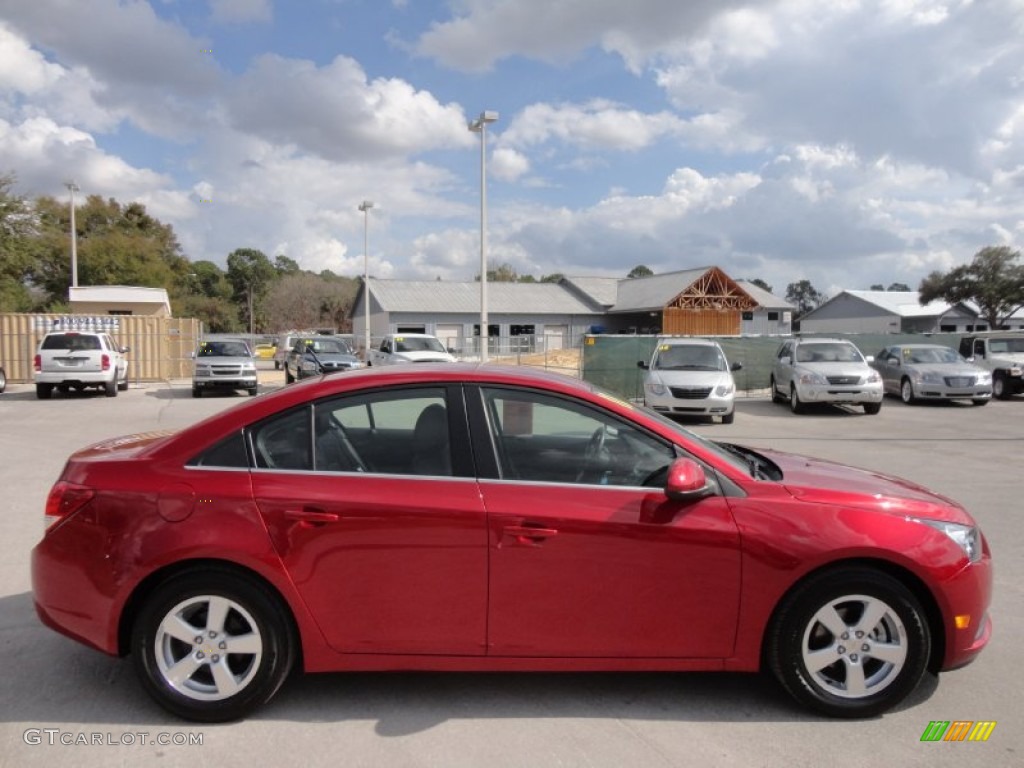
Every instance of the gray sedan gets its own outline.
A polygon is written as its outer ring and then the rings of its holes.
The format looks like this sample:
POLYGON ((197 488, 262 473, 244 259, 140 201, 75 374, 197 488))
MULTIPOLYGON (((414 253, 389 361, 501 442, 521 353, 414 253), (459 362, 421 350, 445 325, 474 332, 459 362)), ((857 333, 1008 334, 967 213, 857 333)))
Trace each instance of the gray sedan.
POLYGON ((992 397, 992 377, 990 372, 965 360, 953 349, 941 345, 929 344, 904 344, 889 346, 877 354, 871 364, 882 376, 884 393, 898 395, 904 403, 911 404, 919 400, 946 400, 969 399, 976 405, 985 405, 992 397))

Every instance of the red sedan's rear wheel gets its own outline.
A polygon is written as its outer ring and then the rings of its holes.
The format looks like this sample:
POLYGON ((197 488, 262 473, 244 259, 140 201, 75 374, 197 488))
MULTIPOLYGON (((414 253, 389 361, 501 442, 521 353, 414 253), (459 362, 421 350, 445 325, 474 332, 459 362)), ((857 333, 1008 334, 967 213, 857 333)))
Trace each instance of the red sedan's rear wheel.
POLYGON ((850 568, 819 575, 796 589, 782 604, 771 627, 767 649, 767 661, 784 688, 800 703, 833 717, 871 717, 891 708, 915 689, 924 674, 931 648, 930 632, 919 602, 905 586, 886 574, 863 568, 850 568))
POLYGON ((232 572, 216 569, 183 574, 166 582, 149 595, 133 626, 132 647, 135 664, 145 689, 162 707, 183 718, 206 722, 218 722, 239 719, 274 696, 294 663, 295 647, 290 621, 278 598, 259 585, 232 572))

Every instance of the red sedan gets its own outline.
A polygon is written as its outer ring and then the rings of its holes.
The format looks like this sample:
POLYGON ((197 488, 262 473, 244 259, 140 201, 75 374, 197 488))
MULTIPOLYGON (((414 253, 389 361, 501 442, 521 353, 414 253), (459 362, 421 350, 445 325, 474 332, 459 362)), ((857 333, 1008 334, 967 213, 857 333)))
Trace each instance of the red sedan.
POLYGON ((296 664, 309 672, 352 670, 757 670, 767 666, 795 699, 829 716, 863 717, 880 713, 907 696, 926 673, 962 667, 978 654, 990 638, 991 554, 983 536, 962 506, 903 480, 823 461, 708 441, 653 413, 572 379, 513 368, 445 364, 376 368, 308 381, 241 404, 180 432, 134 435, 91 446, 72 455, 48 498, 46 535, 33 552, 33 585, 37 614, 52 628, 112 655, 132 654, 145 689, 165 708, 185 718, 214 722, 242 717, 272 696, 296 664))

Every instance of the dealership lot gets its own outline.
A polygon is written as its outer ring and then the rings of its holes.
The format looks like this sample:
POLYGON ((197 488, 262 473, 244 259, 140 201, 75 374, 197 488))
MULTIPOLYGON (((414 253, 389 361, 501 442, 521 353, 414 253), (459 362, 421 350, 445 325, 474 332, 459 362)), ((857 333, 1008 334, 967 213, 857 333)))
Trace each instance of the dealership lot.
MULTIPOLYGON (((897 712, 873 721, 843 722, 817 719, 794 707, 773 683, 745 675, 696 674, 546 675, 336 674, 293 679, 273 701, 249 721, 219 727, 177 722, 153 705, 140 688, 129 662, 107 658, 43 628, 34 617, 29 589, 28 553, 41 534, 44 498, 68 453, 76 447, 124 433, 181 427, 247 398, 228 395, 192 400, 188 381, 129 389, 113 399, 88 395, 37 401, 31 387, 13 384, 0 399, 0 466, 6 503, 0 526, 0 640, 6 677, 0 707, 0 765, 98 765, 160 758, 165 765, 299 763, 310 765, 480 766, 858 765, 879 761, 915 765, 1004 765, 1018 763, 1024 747, 1016 697, 1024 678, 1015 640, 1024 632, 1021 616, 1024 540, 1020 518, 1021 457, 1024 398, 977 407, 966 405, 909 406, 887 399, 878 416, 865 416, 861 409, 820 408, 800 417, 764 398, 738 399, 735 424, 695 425, 696 430, 714 438, 818 456, 905 476, 961 502, 977 517, 995 554, 994 641, 973 666, 943 676, 938 686, 927 685, 897 712), (921 743, 922 732, 934 720, 997 721, 987 743, 921 743)), ((274 372, 267 372, 264 389, 278 385, 274 372)))

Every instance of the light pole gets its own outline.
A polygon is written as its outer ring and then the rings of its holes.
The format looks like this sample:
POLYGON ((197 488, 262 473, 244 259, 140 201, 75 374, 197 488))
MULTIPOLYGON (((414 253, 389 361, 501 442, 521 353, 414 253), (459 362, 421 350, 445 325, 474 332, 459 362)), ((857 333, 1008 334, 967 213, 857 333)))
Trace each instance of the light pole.
POLYGON ((480 328, 481 362, 487 362, 489 337, 488 330, 487 279, 486 235, 487 216, 486 195, 486 124, 497 122, 499 115, 494 111, 483 111, 477 119, 468 124, 469 130, 480 134, 481 139, 480 170, 481 203, 480 218, 480 261, 481 305, 480 328))
POLYGON ((71 266, 72 278, 71 287, 75 288, 78 287, 77 256, 77 237, 75 215, 75 200, 74 193, 80 189, 73 180, 69 180, 65 184, 70 193, 70 225, 71 247, 71 266))
POLYGON ((373 201, 365 200, 357 207, 364 215, 364 331, 364 361, 368 363, 370 358, 371 333, 370 328, 370 303, 368 257, 368 219, 369 211, 374 205, 373 201))

